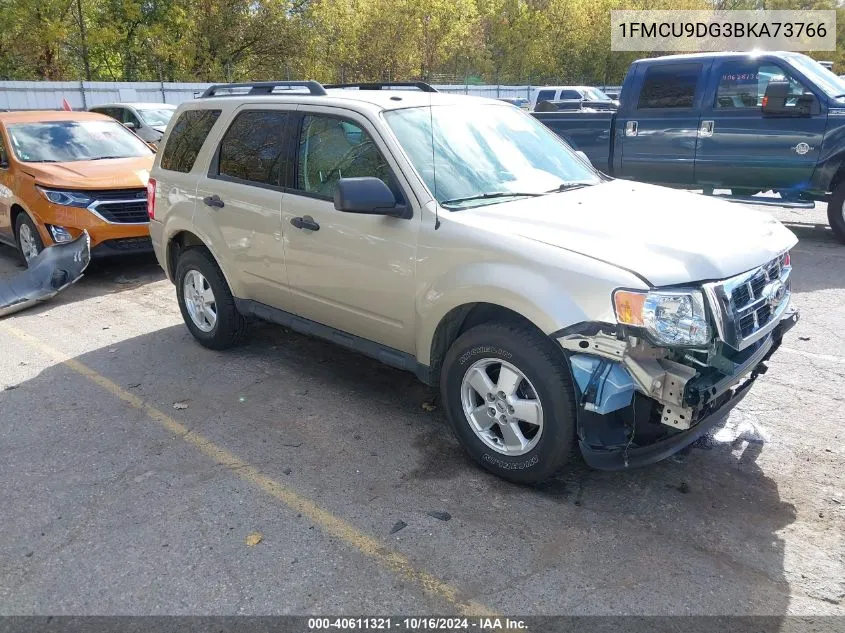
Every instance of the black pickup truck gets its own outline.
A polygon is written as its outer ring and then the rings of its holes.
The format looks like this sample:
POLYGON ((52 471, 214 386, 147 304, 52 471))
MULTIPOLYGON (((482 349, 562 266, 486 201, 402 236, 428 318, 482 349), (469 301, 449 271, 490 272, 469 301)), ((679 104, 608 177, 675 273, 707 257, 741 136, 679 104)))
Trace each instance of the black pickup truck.
POLYGON ((839 239, 845 241, 845 81, 811 58, 797 53, 711 53, 669 56, 636 61, 628 71, 620 95, 620 106, 616 112, 593 112, 573 111, 537 112, 533 115, 586 155, 599 170, 617 177, 705 191, 730 190, 727 200, 799 208, 812 208, 817 200, 827 202, 829 223, 839 239), (755 195, 775 191, 777 197, 755 195))

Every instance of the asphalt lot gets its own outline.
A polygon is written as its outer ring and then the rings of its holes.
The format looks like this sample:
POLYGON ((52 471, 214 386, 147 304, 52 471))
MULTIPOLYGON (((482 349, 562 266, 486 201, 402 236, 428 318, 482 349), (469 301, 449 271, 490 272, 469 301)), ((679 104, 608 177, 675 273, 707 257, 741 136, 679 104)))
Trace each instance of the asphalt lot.
MULTIPOLYGON (((505 614, 845 614, 845 487, 842 413, 845 409, 845 252, 824 224, 824 212, 777 211, 801 239, 793 253, 794 287, 802 318, 748 397, 713 438, 679 457, 633 473, 603 473, 576 462, 561 478, 537 489, 511 485, 481 471, 464 458, 439 409, 428 411, 435 393, 409 375, 326 343, 260 324, 241 348, 218 354, 195 345, 179 316, 174 289, 151 258, 94 263, 82 281, 51 302, 0 322, 0 614, 445 614, 495 612, 505 614), (258 545, 246 545, 250 533, 261 533, 258 545), (448 522, 427 513, 449 512, 448 522), (408 525, 391 535, 398 520, 408 525)), ((20 269, 14 251, 0 246, 0 276, 20 269)))

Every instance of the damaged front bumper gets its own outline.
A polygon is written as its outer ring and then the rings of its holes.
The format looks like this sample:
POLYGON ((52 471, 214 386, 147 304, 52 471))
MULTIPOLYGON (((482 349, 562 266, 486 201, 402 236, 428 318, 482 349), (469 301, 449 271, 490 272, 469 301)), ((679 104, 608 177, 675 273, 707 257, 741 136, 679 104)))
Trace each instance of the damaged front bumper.
POLYGON ((51 298, 80 279, 90 260, 90 241, 88 233, 85 232, 73 241, 56 244, 45 249, 29 262, 29 268, 8 280, 0 280, 0 317, 20 311, 51 298))
POLYGON ((605 331, 598 325, 579 332, 572 332, 558 339, 566 353, 576 386, 579 444, 585 460, 592 467, 605 470, 617 470, 642 466, 664 459, 689 445, 723 422, 731 410, 744 398, 755 379, 767 369, 766 362, 780 345, 783 335, 798 321, 798 312, 790 306, 767 336, 740 352, 720 343, 703 355, 654 347, 642 340, 605 331))

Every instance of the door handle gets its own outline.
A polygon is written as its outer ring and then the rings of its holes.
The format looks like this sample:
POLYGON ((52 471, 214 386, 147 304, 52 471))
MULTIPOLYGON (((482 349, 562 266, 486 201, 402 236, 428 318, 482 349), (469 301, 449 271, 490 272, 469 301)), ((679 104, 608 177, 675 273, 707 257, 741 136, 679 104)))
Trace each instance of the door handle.
POLYGON ((638 132, 638 121, 627 121, 625 129, 625 135, 630 137, 637 136, 638 132))
POLYGON ((700 137, 712 137, 714 129, 714 120, 705 120, 701 122, 698 134, 700 137))
POLYGON ((300 217, 295 217, 290 220, 291 223, 295 228, 314 231, 320 230, 320 226, 311 216, 307 215, 300 217))
POLYGON ((218 208, 222 208, 225 206, 223 200, 219 196, 215 194, 215 195, 205 197, 203 200, 204 204, 210 207, 218 208))

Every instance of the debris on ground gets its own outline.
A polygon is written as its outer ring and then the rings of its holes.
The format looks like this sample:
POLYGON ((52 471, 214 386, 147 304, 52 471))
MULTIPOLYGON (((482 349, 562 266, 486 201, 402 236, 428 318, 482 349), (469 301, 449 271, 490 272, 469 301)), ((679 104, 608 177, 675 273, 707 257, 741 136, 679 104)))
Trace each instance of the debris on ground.
POLYGON ((436 405, 434 403, 430 402, 423 402, 421 406, 422 409, 427 412, 431 412, 435 410, 436 409, 436 405))
POLYGON ((393 526, 390 531, 390 535, 394 534, 407 527, 407 523, 401 520, 398 520, 393 526))
POLYGON ((183 410, 188 408, 188 403, 184 401, 173 402, 172 408, 178 410, 183 410))
POLYGON ((687 494, 690 492, 690 488, 687 482, 681 482, 681 483, 677 488, 677 490, 683 494, 687 494))
POLYGON ((252 532, 247 536, 245 541, 247 546, 251 547, 255 546, 260 543, 263 539, 263 535, 259 532, 252 532))
POLYGON ((9 279, 0 279, 0 316, 5 316, 30 307, 51 298, 80 279, 90 260, 90 242, 88 233, 84 232, 81 236, 72 241, 58 244, 44 249, 29 262, 28 268, 9 279))
POLYGON ((800 336, 799 335, 798 340, 803 341, 807 341, 811 340, 811 337, 805 336, 800 336))
POLYGON ((292 473, 292 469, 290 468, 286 468, 283 470, 283 474, 288 475, 289 475, 292 473))
POLYGON ((450 513, 442 511, 430 511, 425 514, 441 521, 449 521, 452 517, 450 513))

